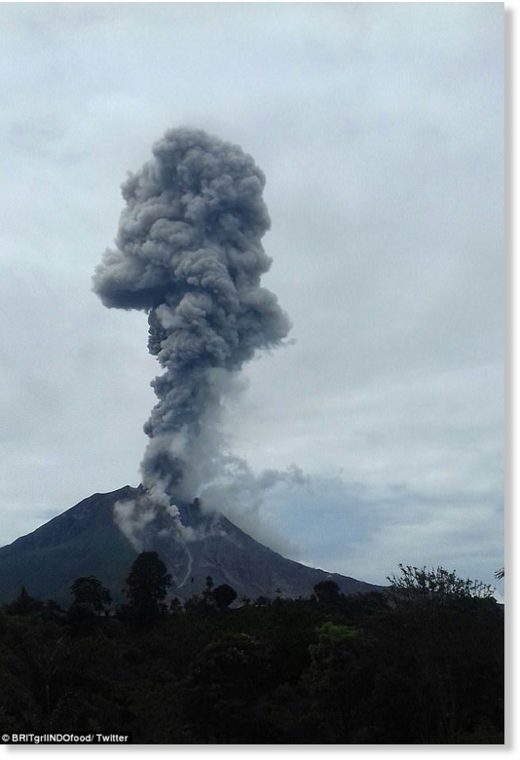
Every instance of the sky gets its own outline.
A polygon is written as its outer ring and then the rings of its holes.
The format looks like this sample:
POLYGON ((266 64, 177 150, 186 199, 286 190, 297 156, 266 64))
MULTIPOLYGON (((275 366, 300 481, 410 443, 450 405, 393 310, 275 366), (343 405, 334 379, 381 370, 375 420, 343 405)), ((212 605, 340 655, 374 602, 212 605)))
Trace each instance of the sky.
POLYGON ((267 177, 264 196, 273 222, 263 244, 274 263, 262 282, 275 293, 294 324, 287 345, 257 358, 243 370, 244 390, 226 412, 225 429, 234 451, 256 470, 300 468, 304 484, 281 483, 266 494, 262 505, 243 504, 228 515, 257 538, 297 561, 379 584, 398 571, 398 563, 455 569, 460 575, 494 583, 493 572, 503 564, 504 305, 503 300, 503 7, 499 4, 174 4, 5 4, 0 6, 1 167, 0 204, 0 300, 4 325, 0 335, 1 546, 30 531, 89 495, 137 484, 146 438, 141 428, 156 400, 149 384, 160 368, 146 350, 147 324, 145 314, 104 308, 92 290, 91 278, 104 250, 112 245, 123 204, 119 184, 151 157, 151 146, 169 127, 188 126, 203 129, 250 152, 267 177))

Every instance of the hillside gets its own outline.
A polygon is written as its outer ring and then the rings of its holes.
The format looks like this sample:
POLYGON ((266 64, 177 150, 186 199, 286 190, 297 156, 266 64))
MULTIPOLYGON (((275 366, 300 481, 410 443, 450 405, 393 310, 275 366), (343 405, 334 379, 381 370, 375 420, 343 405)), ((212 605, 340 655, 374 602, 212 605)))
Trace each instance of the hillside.
POLYGON ((0 549, 0 601, 9 601, 17 595, 23 584, 30 594, 39 598, 52 598, 63 603, 70 602, 69 587, 76 577, 94 574, 109 588, 115 600, 122 600, 122 589, 131 564, 141 549, 157 551, 174 577, 173 594, 183 599, 203 590, 207 576, 211 576, 215 584, 226 583, 234 587, 240 597, 256 598, 260 596, 294 598, 309 596, 315 584, 326 579, 333 579, 344 594, 376 590, 376 586, 345 576, 308 567, 286 558, 264 546, 245 533, 219 512, 207 512, 193 504, 178 504, 183 525, 192 529, 192 540, 183 541, 176 537, 172 518, 164 513, 148 522, 140 534, 140 545, 133 545, 114 519, 114 504, 137 498, 141 490, 127 486, 109 493, 92 495, 27 535, 0 549))

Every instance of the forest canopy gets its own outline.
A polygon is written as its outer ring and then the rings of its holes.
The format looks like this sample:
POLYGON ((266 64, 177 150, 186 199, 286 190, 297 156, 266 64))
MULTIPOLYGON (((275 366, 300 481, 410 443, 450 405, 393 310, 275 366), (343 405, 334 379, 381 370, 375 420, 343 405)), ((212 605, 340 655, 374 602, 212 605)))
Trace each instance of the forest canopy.
POLYGON ((238 599, 231 585, 216 586, 208 576, 205 591, 183 603, 167 594, 171 581, 159 556, 139 556, 128 573, 126 605, 113 606, 101 581, 92 576, 75 580, 71 588, 71 605, 65 610, 54 602, 33 599, 24 587, 16 600, 0 611, 0 727, 3 732, 117 732, 130 734, 134 743, 186 744, 191 743, 390 744, 503 743, 503 609, 483 583, 463 580, 442 568, 431 570, 402 566, 386 591, 344 596, 331 580, 317 584, 310 599, 238 599))

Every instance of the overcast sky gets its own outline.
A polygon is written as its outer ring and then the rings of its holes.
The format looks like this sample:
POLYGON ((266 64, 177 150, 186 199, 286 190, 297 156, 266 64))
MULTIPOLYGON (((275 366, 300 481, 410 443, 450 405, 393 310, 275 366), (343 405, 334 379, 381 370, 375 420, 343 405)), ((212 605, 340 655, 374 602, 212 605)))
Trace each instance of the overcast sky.
POLYGON ((1 156, 0 295, 2 304, 0 414, 2 492, 0 544, 8 543, 91 494, 139 483, 139 465, 147 439, 141 429, 155 400, 149 384, 160 368, 146 350, 147 324, 145 314, 105 309, 91 290, 91 277, 105 247, 112 245, 123 203, 119 187, 128 170, 138 170, 167 128, 188 124, 243 146, 267 175, 266 200, 273 224, 263 243, 274 264, 264 280, 293 320, 292 344, 254 360, 243 373, 250 384, 225 419, 235 453, 248 459, 253 469, 299 467, 311 478, 306 486, 272 490, 254 521, 244 504, 243 525, 293 559, 374 582, 384 582, 400 563, 441 566, 493 583, 493 571, 502 565, 503 436, 503 7, 499 4, 368 5, 334 4, 0 5, 1 156))

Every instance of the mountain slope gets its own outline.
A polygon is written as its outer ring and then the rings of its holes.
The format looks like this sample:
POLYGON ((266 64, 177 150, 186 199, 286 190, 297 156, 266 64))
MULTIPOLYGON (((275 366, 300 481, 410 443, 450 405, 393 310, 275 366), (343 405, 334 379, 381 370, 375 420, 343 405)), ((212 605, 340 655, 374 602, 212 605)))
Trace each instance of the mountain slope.
POLYGON ((21 585, 25 585, 31 595, 41 598, 53 598, 66 603, 70 602, 69 588, 72 580, 83 575, 95 574, 108 586, 118 592, 136 555, 136 551, 114 523, 112 513, 114 501, 129 496, 134 489, 126 487, 109 494, 94 494, 29 534, 0 549, 0 600, 4 601, 16 595, 21 585))
POLYGON ((342 592, 347 594, 375 590, 380 588, 351 578, 308 567, 283 557, 254 540, 219 512, 206 512, 196 503, 178 505, 186 540, 179 538, 174 518, 167 512, 158 513, 151 519, 139 520, 139 531, 133 530, 137 521, 123 518, 114 508, 115 503, 133 504, 142 491, 128 486, 110 493, 93 495, 48 522, 33 532, 0 549, 0 601, 8 601, 17 595, 23 584, 33 597, 52 598, 66 604, 70 602, 69 588, 74 579, 83 575, 95 575, 110 589, 115 600, 123 600, 121 591, 132 563, 141 549, 157 551, 175 580, 170 593, 184 599, 204 589, 206 576, 212 576, 215 586, 225 582, 234 587, 239 596, 254 599, 260 596, 274 597, 278 594, 288 597, 309 596, 317 582, 327 579, 335 580, 342 592))

